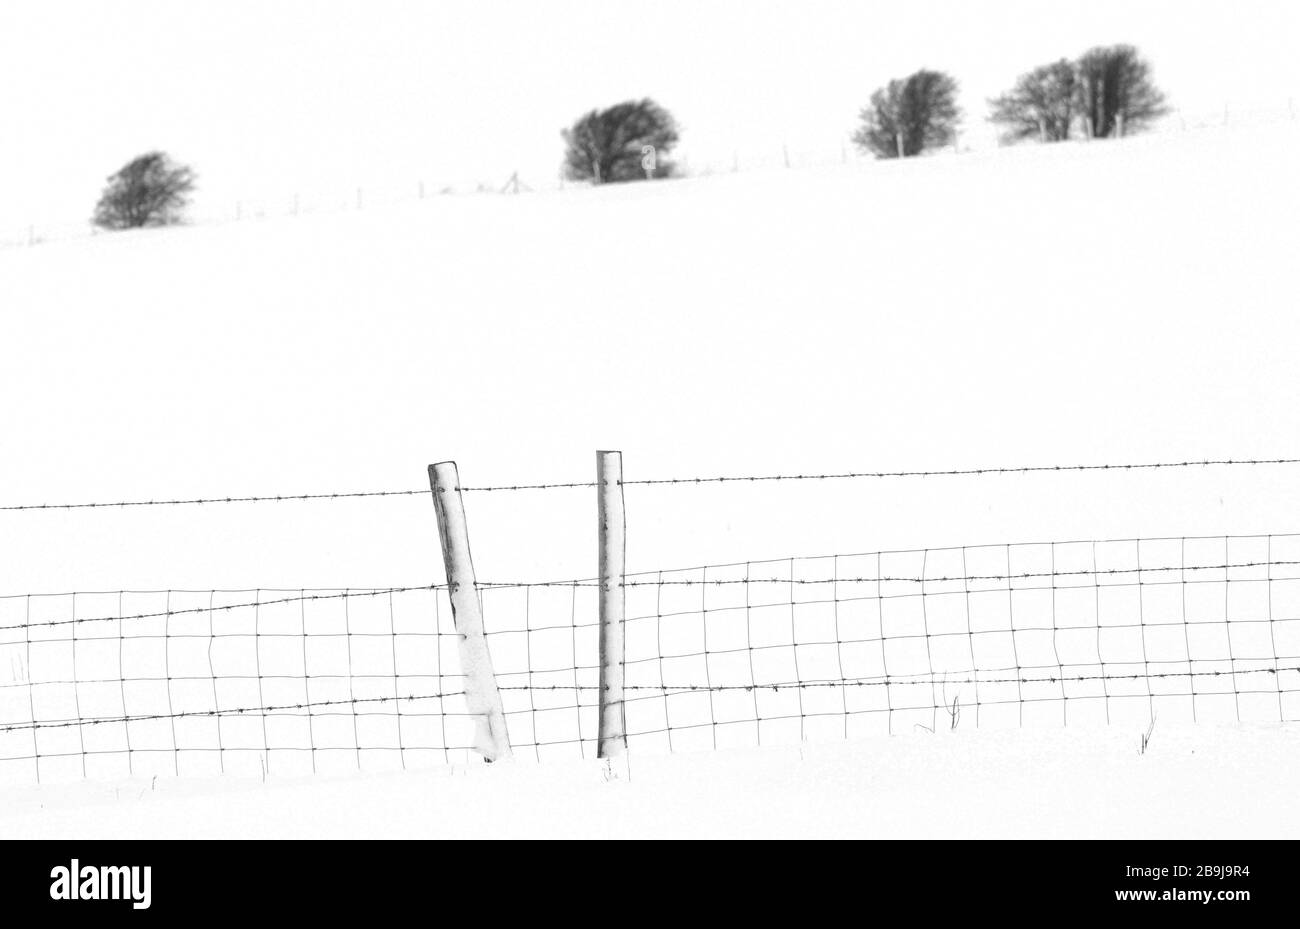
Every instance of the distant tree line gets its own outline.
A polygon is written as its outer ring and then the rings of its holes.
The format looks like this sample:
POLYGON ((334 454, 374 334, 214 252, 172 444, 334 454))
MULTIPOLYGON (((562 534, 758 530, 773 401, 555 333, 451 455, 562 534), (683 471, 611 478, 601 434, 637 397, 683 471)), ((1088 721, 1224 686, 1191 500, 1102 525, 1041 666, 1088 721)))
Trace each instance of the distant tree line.
MULTIPOLYGON (((1075 133, 1094 138, 1120 136, 1145 129, 1167 112, 1164 96, 1153 82, 1151 65, 1131 45, 1092 48, 1076 60, 1062 60, 1040 66, 1020 77, 1011 90, 989 101, 991 121, 1001 126, 1003 142, 1035 139, 1046 142, 1067 140, 1075 133)), ((644 99, 588 112, 562 133, 565 144, 564 177, 599 184, 672 177, 673 166, 667 157, 680 136, 672 115, 652 100, 644 99)), ((923 69, 877 89, 859 115, 859 124, 851 139, 858 148, 879 158, 908 158, 955 143, 961 116, 957 81, 945 72, 923 69)))
MULTIPOLYGON (((1069 139, 1076 132, 1093 139, 1120 136, 1145 129, 1167 112, 1164 96, 1154 83, 1150 64, 1130 45, 1091 48, 1075 61, 1064 59, 1037 67, 1019 77, 1011 90, 989 101, 991 121, 1002 127, 1002 139, 1008 143, 1032 138, 1047 143, 1069 139)), ((669 156, 680 138, 677 123, 667 110, 647 97, 587 112, 561 133, 566 147, 562 173, 569 180, 603 184, 672 177, 676 169, 669 156)), ((954 143, 960 119, 957 81, 945 72, 923 69, 878 88, 861 112, 852 140, 860 149, 881 158, 910 157, 954 143)), ((196 182, 192 168, 175 162, 165 152, 155 151, 134 158, 110 177, 95 210, 92 222, 102 228, 116 230, 180 223, 196 182)))
MULTIPOLYGON (((1167 111, 1164 97, 1153 81, 1151 67, 1131 45, 1092 48, 1075 61, 1062 60, 1041 66, 1021 76, 1010 91, 990 101, 991 121, 1003 127, 1002 140, 1011 142, 1032 138, 1047 142, 1069 139, 1076 130, 1086 137, 1103 138, 1144 130, 1167 111)), ((957 82, 946 73, 922 70, 878 89, 860 115, 860 124, 852 139, 859 148, 880 158, 908 157, 950 144, 955 138, 960 112, 956 105, 957 82)))

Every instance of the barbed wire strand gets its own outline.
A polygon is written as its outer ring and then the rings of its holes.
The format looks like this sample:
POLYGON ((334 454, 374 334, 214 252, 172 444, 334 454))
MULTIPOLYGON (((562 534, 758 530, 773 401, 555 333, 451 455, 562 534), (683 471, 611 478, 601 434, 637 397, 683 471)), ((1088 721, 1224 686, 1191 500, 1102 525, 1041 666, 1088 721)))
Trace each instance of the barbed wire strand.
MULTIPOLYGON (((823 578, 765 577, 679 579, 623 580, 620 586, 627 588, 653 587, 746 586, 761 584, 808 586, 895 583, 928 584, 1031 580, 1087 576, 1092 577, 1139 575, 1174 572, 1239 570, 1253 568, 1300 567, 1298 560, 1285 560, 1229 562, 1204 565, 1181 565, 990 574, 911 576, 904 575, 846 576, 823 578)), ((415 592, 433 592, 449 589, 445 583, 369 589, 354 589, 333 593, 314 593, 263 600, 259 599, 229 604, 126 614, 116 614, 0 625, 0 631, 170 617, 179 615, 221 612, 311 601, 345 600, 415 592)), ((508 582, 478 581, 476 587, 483 590, 527 590, 531 588, 600 588, 599 580, 569 580, 508 582)), ((86 591, 61 594, 7 594, 2 599, 30 597, 76 597, 86 591)))
MULTIPOLYGON (((622 480, 622 486, 673 486, 742 483, 974 476, 1043 473, 1155 470, 1227 466, 1271 466, 1300 464, 1300 458, 1275 458, 1271 459, 1229 458, 1162 462, 1045 465, 947 469, 707 476, 622 480)), ((239 495, 97 502, 0 505, 0 511, 10 512, 249 503, 272 503, 429 495, 430 488, 417 489, 253 495, 239 495)), ((471 493, 593 488, 598 485, 593 481, 457 486, 460 492, 471 493)))
MULTIPOLYGON (((1300 672, 1300 664, 1283 666, 1228 670, 1150 672, 1146 671, 1127 674, 1058 674, 1046 676, 983 677, 977 676, 958 677, 932 672, 923 676, 836 679, 739 684, 698 684, 694 683, 647 685, 623 684, 623 691, 676 694, 741 692, 745 693, 856 687, 882 687, 925 684, 1057 684, 1074 682, 1195 678, 1204 677, 1231 677, 1253 674, 1279 675, 1285 672, 1300 672)), ((231 716, 261 716, 288 711, 310 711, 321 707, 408 703, 465 696, 465 691, 443 692, 330 700, 233 708, 184 711, 126 716, 83 717, 1 725, 0 733, 51 728, 65 728, 153 721, 171 721, 187 718, 211 718, 231 716)), ((608 686, 563 684, 551 685, 525 684, 521 685, 499 685, 498 690, 505 692, 583 692, 609 690, 608 686)), ((510 711, 506 715, 536 714, 536 707, 510 711)), ((945 709, 944 703, 910 709, 945 709)), ((357 746, 341 746, 340 750, 356 750, 357 746)), ((474 713, 445 714, 472 717, 474 713)), ((591 703, 580 706, 596 707, 601 704, 591 703)), ((536 747, 536 743, 529 743, 524 747, 536 747)))

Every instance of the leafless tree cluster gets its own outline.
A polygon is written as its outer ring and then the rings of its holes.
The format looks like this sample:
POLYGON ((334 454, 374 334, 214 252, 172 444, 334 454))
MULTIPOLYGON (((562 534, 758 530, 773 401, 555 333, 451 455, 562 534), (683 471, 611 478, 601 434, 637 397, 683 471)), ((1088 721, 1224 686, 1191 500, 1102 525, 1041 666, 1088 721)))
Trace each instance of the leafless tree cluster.
POLYGON ((861 149, 882 158, 908 157, 917 155, 928 148, 944 146, 952 140, 960 114, 956 101, 958 84, 952 77, 942 72, 921 70, 906 78, 894 80, 873 94, 870 103, 860 114, 861 124, 853 136, 853 142, 861 149))
POLYGON ((110 177, 95 210, 93 222, 102 228, 116 230, 165 225, 179 222, 195 182, 195 174, 188 166, 175 164, 166 153, 155 151, 136 157, 110 177))
POLYGON ((1004 127, 1004 142, 1035 138, 1045 142, 1067 140, 1076 129, 1086 137, 1103 138, 1143 130, 1167 111, 1164 96, 1154 84, 1150 66, 1131 45, 1092 48, 1074 62, 1065 59, 1036 68, 1020 77, 1011 91, 991 101, 992 121, 1004 127))
POLYGON ((673 167, 666 157, 679 139, 676 123, 670 113, 650 99, 625 102, 603 110, 591 110, 562 133, 566 146, 564 168, 567 179, 601 184, 671 176, 673 167))

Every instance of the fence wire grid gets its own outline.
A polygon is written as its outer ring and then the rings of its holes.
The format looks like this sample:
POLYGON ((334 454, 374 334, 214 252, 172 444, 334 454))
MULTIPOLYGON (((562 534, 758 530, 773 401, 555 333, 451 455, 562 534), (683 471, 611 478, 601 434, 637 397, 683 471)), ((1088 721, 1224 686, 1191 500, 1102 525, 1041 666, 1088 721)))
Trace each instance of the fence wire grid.
MULTIPOLYGON (((630 751, 665 752, 780 744, 937 729, 1207 722, 1276 722, 1300 719, 1300 534, 998 544, 767 560, 625 574, 625 723, 630 751)), ((467 710, 456 633, 444 585, 397 588, 91 592, 0 596, 0 782, 152 774, 277 774, 392 769, 471 760, 475 719, 467 710)), ((585 580, 479 586, 488 637, 514 754, 537 759, 595 757, 599 696, 597 582, 585 580)))

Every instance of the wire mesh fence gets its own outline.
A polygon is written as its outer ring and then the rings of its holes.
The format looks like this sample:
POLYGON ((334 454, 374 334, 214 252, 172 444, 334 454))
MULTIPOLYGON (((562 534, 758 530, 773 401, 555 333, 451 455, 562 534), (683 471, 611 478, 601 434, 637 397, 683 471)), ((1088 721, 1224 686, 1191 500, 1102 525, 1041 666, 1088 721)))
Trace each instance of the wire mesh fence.
POLYGON ((695 569, 630 580, 628 646, 627 680, 647 689, 627 707, 629 739, 674 750, 963 727, 1145 723, 1152 719, 1232 722, 1295 720, 1300 711, 1300 541, 1295 535, 1032 543, 838 555, 695 569))
POLYGON ((0 768, 25 770, 38 777, 279 771, 285 773, 355 768, 382 754, 398 766, 417 760, 447 760, 464 740, 463 686, 448 638, 455 634, 439 588, 429 587, 371 591, 128 591, 4 597, 0 606, 0 768))
MULTIPOLYGON (((999 544, 792 558, 626 574, 625 726, 630 751, 665 752, 791 743, 936 729, 1149 724, 1151 720, 1215 723, 1294 721, 1300 717, 1300 534, 999 544)), ((0 782, 155 774, 286 774, 398 768, 472 759, 473 729, 445 586, 315 590, 124 591, 0 597, 0 782)), ((539 759, 595 756, 599 697, 597 581, 479 585, 488 639, 514 753, 539 759)))

